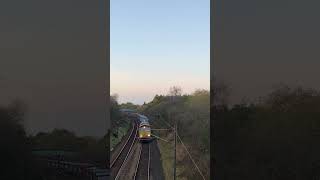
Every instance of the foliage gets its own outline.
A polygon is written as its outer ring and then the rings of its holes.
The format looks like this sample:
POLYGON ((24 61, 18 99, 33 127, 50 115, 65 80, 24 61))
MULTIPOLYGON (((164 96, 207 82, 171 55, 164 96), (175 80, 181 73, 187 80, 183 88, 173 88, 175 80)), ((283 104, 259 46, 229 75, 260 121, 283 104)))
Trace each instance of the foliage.
POLYGON ((117 129, 117 136, 111 136, 110 147, 111 150, 113 150, 113 149, 117 144, 121 142, 122 138, 127 134, 130 127, 130 125, 131 124, 127 123, 123 125, 118 128, 117 129))
POLYGON ((121 117, 120 108, 118 102, 118 95, 116 94, 112 94, 114 95, 110 96, 110 115, 111 125, 111 129, 112 135, 117 136, 118 134, 117 130, 121 125, 121 117))
POLYGON ((181 96, 182 92, 182 91, 181 87, 175 86, 171 87, 170 86, 169 95, 170 96, 181 96))
POLYGON ((137 110, 139 107, 139 105, 136 105, 130 102, 125 103, 121 104, 118 106, 122 109, 126 109, 137 110))
POLYGON ((320 93, 317 91, 300 87, 295 88, 291 88, 287 86, 283 86, 273 90, 270 94, 265 96, 261 102, 254 104, 239 104, 229 108, 226 107, 222 108, 214 107, 214 141, 215 153, 213 153, 215 162, 215 174, 217 179, 270 179, 274 180, 299 179, 312 179, 319 176, 320 169, 319 167, 320 157, 318 152, 320 149, 319 143, 320 117, 320 93))
POLYGON ((74 133, 64 129, 55 129, 50 132, 40 132, 34 136, 29 138, 32 138, 33 149, 38 150, 46 150, 57 151, 73 152, 77 156, 73 156, 63 157, 71 161, 75 161, 90 162, 98 165, 103 164, 107 159, 106 150, 107 152, 106 143, 106 136, 102 138, 98 139, 93 137, 77 137, 74 133))
POLYGON ((110 137, 110 141, 111 145, 109 149, 111 149, 117 145, 121 140, 124 135, 128 132, 129 126, 129 121, 125 116, 120 113, 120 108, 125 108, 130 109, 137 108, 139 107, 131 103, 128 103, 119 105, 118 100, 118 96, 117 94, 113 94, 110 98, 110 103, 111 107, 110 111, 111 125, 111 131, 112 133, 110 137))
POLYGON ((114 94, 110 96, 110 114, 111 122, 112 122, 116 123, 117 119, 118 121, 120 117, 121 116, 119 111, 118 96, 117 94, 114 94))
MULTIPOLYGON (((178 88, 172 87, 168 95, 169 96, 156 95, 150 103, 143 105, 140 109, 142 113, 147 115, 151 119, 153 128, 169 128, 170 124, 171 128, 176 121, 178 124, 178 133, 197 163, 205 174, 206 178, 209 179, 209 174, 210 140, 209 136, 210 132, 210 93, 206 90, 198 90, 189 95, 181 95, 182 90, 178 88)), ((178 174, 180 179, 186 178, 191 179, 202 179, 198 172, 196 171, 185 150, 179 144, 178 148, 179 154, 182 158, 177 161, 179 170, 178 174), (191 172, 190 169, 194 169, 191 172)), ((173 146, 165 146, 161 141, 160 146, 162 156, 167 157, 164 153, 171 151, 173 154, 173 146)), ((156 135, 172 141, 172 133, 168 132, 152 132, 156 135)), ((165 172, 173 167, 165 167, 171 164, 172 166, 172 158, 171 160, 167 158, 163 164, 165 172)), ((167 177, 168 172, 165 173, 167 177)))
POLYGON ((158 141, 158 146, 161 153, 161 159, 164 173, 164 177, 166 180, 170 180, 172 179, 173 169, 173 157, 172 144, 170 144, 166 142, 162 141, 158 141))

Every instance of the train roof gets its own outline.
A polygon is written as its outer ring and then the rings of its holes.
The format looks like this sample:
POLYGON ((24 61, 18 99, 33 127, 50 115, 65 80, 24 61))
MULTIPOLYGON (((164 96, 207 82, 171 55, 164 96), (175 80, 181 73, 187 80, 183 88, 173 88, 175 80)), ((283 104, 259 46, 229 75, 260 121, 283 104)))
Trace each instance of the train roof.
POLYGON ((118 111, 125 112, 129 112, 134 113, 135 111, 136 110, 128 109, 121 109, 118 111))
POLYGON ((142 115, 139 114, 139 117, 140 121, 143 120, 148 121, 148 118, 146 116, 142 115))
POLYGON ((141 127, 142 126, 149 126, 151 125, 147 122, 142 122, 138 125, 141 127))
POLYGON ((140 117, 144 118, 148 118, 145 116, 140 114, 140 117))

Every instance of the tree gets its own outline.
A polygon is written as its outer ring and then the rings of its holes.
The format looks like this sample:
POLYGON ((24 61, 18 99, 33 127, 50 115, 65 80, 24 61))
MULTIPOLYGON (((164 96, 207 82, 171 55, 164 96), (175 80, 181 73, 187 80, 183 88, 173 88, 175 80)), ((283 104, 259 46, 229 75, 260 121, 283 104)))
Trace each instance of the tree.
POLYGON ((181 87, 176 86, 172 86, 171 88, 170 86, 169 95, 171 96, 175 96, 173 97, 180 96, 182 95, 182 91, 181 87))
POLYGON ((110 98, 111 103, 116 103, 117 104, 119 96, 119 95, 115 93, 111 95, 110 98))
POLYGON ((114 94, 110 96, 110 117, 112 122, 113 122, 119 118, 120 114, 119 109, 119 105, 117 101, 118 101, 118 95, 116 94, 114 94))
POLYGON ((126 102, 128 103, 124 103, 120 105, 120 108, 133 110, 137 110, 139 106, 140 105, 136 105, 130 102, 126 102))

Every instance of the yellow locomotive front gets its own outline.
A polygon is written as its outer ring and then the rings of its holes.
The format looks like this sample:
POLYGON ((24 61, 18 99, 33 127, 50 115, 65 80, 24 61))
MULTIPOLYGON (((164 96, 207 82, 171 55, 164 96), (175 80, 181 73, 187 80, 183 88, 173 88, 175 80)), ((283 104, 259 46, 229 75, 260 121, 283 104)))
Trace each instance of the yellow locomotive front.
POLYGON ((151 134, 151 129, 149 124, 147 123, 141 123, 139 127, 139 138, 140 142, 148 142, 152 139, 151 134))

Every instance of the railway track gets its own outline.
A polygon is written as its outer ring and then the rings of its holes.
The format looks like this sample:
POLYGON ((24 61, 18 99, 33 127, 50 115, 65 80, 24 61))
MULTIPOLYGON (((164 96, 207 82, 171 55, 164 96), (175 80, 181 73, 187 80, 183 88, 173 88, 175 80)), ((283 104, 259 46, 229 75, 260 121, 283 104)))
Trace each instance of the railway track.
POLYGON ((140 152, 139 155, 139 159, 137 164, 136 169, 133 180, 150 180, 150 169, 151 151, 151 147, 150 149, 151 143, 146 143, 148 144, 143 143, 141 146, 140 152))
POLYGON ((129 136, 119 152, 112 161, 110 166, 112 170, 111 175, 112 179, 117 180, 119 176, 119 172, 120 172, 122 167, 124 166, 125 162, 129 155, 136 140, 137 133, 138 129, 137 124, 136 126, 135 122, 129 136))

